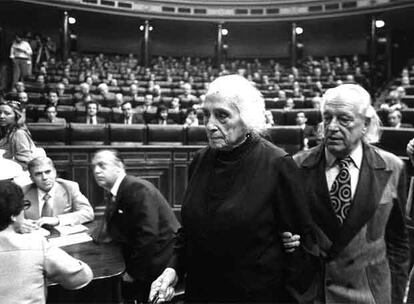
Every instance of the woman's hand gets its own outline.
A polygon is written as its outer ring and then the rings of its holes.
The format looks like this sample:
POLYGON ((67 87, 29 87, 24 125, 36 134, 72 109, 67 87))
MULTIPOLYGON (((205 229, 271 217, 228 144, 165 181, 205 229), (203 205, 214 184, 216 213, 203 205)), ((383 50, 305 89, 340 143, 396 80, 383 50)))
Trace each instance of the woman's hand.
POLYGON ((174 288, 178 280, 178 277, 175 270, 172 268, 166 268, 162 274, 151 284, 151 288, 149 298, 150 303, 160 303, 164 302, 169 301, 173 298, 175 292, 174 288))
POLYGON ((294 235, 290 232, 283 232, 281 235, 284 248, 285 248, 285 252, 290 253, 295 251, 297 246, 298 248, 300 245, 300 236, 298 235, 294 235))

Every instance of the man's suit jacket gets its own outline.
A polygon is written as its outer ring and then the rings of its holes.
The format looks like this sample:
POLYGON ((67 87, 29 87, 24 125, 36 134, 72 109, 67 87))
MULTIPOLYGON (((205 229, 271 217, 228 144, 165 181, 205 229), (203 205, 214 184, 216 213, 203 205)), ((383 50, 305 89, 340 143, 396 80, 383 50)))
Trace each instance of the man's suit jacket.
POLYGON ((175 232, 179 229, 179 224, 170 206, 157 188, 149 182, 137 177, 127 175, 122 181, 117 193, 115 205, 113 211, 108 215, 108 230, 113 240, 121 243, 127 271, 134 279, 135 281, 147 286, 162 273, 172 255, 175 232))
MULTIPOLYGON (((132 124, 144 124, 145 122, 145 121, 142 114, 140 113, 133 113, 132 118, 132 124)), ((115 123, 119 123, 123 124, 125 119, 125 118, 123 114, 119 116, 119 117, 115 122, 115 123)))
POLYGON ((37 122, 45 123, 62 124, 66 124, 66 119, 64 118, 56 117, 54 121, 52 122, 46 118, 39 118, 39 121, 37 122))
MULTIPOLYGON (((85 123, 86 125, 86 119, 87 121, 86 115, 80 115, 82 116, 78 116, 75 120, 75 122, 81 123, 85 123)), ((97 117, 97 123, 100 124, 104 124, 106 123, 106 119, 102 117, 98 116, 97 117)))
MULTIPOLYGON (((55 192, 51 199, 53 200, 53 214, 59 218, 60 225, 77 224, 88 222, 94 220, 94 212, 88 200, 80 191, 78 183, 71 181, 58 178, 55 183, 56 188, 55 192)), ((25 218, 35 220, 39 219, 40 209, 39 211, 38 191, 36 186, 34 183, 23 187, 24 198, 31 202, 31 207, 25 211, 25 218)))
POLYGON ((314 148, 296 155, 295 159, 303 175, 305 191, 309 194, 311 212, 316 225, 318 244, 323 253, 321 270, 315 274, 314 287, 318 291, 320 300, 325 303, 402 303, 407 277, 409 257, 409 248, 407 231, 405 225, 404 214, 406 199, 406 185, 405 170, 402 160, 390 153, 363 143, 363 158, 360 170, 358 183, 349 214, 341 228, 332 207, 325 172, 325 159, 324 146, 320 145, 314 148))

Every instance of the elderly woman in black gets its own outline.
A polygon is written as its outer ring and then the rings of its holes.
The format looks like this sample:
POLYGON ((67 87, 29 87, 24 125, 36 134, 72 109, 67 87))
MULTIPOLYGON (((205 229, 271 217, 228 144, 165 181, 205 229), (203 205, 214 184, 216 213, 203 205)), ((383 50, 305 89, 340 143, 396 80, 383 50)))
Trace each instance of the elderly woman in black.
POLYGON ((172 298, 178 278, 185 278, 187 302, 240 303, 285 303, 293 301, 286 286, 298 281, 295 277, 295 265, 300 267, 301 262, 291 261, 300 255, 285 254, 279 233, 286 227, 303 232, 302 245, 310 233, 309 218, 304 197, 297 181, 297 168, 292 159, 287 153, 261 137, 265 130, 264 101, 259 91, 241 76, 229 75, 220 77, 211 83, 202 107, 204 114, 209 145, 196 154, 190 166, 190 177, 182 207, 182 229, 178 232, 176 249, 170 265, 152 285, 150 299, 156 302, 168 301, 172 298))
POLYGON ((3 158, 11 159, 17 162, 25 169, 27 168, 27 163, 33 158, 33 154, 35 150, 35 145, 27 128, 24 122, 24 117, 19 101, 0 101, 0 149, 4 150, 3 158))

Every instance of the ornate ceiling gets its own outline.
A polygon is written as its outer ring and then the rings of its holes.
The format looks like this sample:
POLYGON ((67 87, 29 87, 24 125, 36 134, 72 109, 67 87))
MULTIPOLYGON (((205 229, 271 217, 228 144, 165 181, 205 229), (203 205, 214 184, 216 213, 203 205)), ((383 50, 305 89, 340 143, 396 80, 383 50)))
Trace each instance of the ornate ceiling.
POLYGON ((255 22, 310 19, 317 18, 324 18, 381 12, 409 7, 414 7, 414 0, 283 0, 178 0, 54 0, 16 0, 20 1, 65 8, 109 13, 147 18, 206 21, 223 22, 255 22))

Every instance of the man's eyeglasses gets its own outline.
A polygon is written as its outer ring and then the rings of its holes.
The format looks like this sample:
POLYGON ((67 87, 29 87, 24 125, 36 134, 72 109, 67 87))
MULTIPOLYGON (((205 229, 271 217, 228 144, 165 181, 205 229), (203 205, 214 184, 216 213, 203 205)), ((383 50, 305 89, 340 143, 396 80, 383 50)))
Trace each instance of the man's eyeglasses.
POLYGON ((30 208, 31 206, 31 202, 28 200, 24 200, 23 203, 23 209, 26 210, 30 208))

